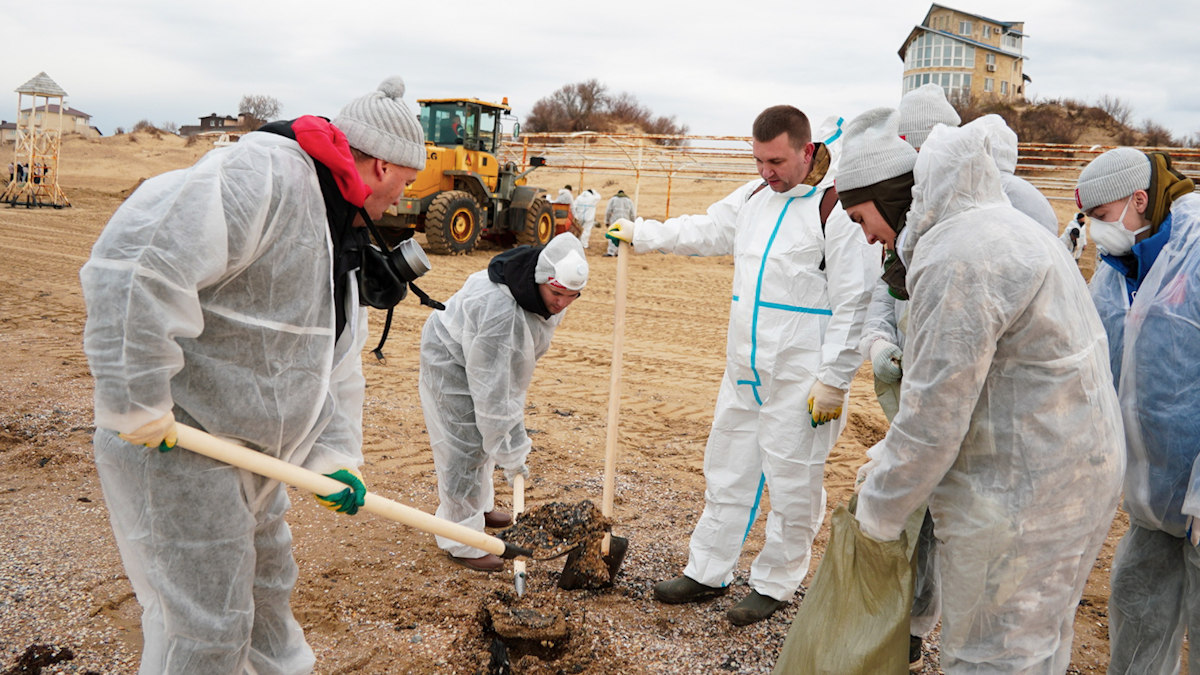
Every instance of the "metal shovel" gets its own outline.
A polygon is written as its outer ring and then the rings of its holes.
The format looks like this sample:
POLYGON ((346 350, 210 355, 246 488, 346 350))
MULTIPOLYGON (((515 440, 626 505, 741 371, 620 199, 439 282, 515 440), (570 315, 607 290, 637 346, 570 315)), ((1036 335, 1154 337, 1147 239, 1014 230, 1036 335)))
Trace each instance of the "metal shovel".
MULTIPOLYGON (((606 518, 612 518, 615 489, 615 468, 618 430, 625 305, 630 244, 622 241, 618 244, 617 267, 614 297, 614 334, 607 425, 605 463, 601 512, 606 518)), ((612 585, 628 550, 628 539, 610 535, 605 535, 601 548, 603 560, 609 571, 609 581, 606 585, 612 585)), ((586 583, 578 568, 578 560, 582 550, 577 548, 571 552, 566 561, 557 586, 563 589, 571 590, 583 587, 586 583)))
MULTIPOLYGON (((199 454, 316 494, 325 495, 339 492, 347 487, 344 483, 271 456, 216 437, 198 429, 177 423, 178 445, 199 454)), ((373 492, 367 492, 362 509, 435 535, 439 535, 508 559, 532 555, 529 550, 508 543, 498 538, 443 519, 381 496, 373 492)))

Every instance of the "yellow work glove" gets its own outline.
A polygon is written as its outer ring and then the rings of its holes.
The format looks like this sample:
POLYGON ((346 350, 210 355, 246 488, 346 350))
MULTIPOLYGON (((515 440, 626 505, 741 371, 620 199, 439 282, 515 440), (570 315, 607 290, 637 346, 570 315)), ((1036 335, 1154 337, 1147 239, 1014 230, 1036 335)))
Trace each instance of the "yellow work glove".
POLYGON ((1195 525, 1193 516, 1189 515, 1186 522, 1186 536, 1193 547, 1200 546, 1200 528, 1196 528, 1195 525))
POLYGON ((321 505, 333 511, 354 515, 364 503, 367 491, 359 473, 352 469, 344 468, 325 475, 350 486, 338 492, 325 495, 314 495, 321 505))
POLYGON ((624 218, 620 218, 612 223, 606 233, 606 238, 619 245, 622 241, 631 244, 633 243, 634 229, 634 223, 628 219, 624 218))
POLYGON ((177 440, 177 432, 175 419, 169 411, 166 415, 150 422, 127 434, 118 434, 119 438, 131 444, 138 445, 143 445, 150 448, 156 448, 161 452, 165 452, 175 447, 177 440))
POLYGON ((811 416, 811 423, 814 428, 819 425, 840 417, 846 392, 816 380, 810 391, 808 401, 808 410, 811 416))

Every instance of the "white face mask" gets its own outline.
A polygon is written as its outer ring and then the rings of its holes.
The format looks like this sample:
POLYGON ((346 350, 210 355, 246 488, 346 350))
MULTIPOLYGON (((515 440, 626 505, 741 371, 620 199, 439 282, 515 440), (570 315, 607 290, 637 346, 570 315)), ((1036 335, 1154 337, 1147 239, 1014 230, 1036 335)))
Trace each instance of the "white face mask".
POLYGON ((1132 199, 1132 194, 1125 205, 1119 218, 1115 221, 1106 221, 1092 216, 1090 226, 1092 240, 1103 253, 1114 256, 1123 256, 1129 254, 1136 240, 1137 235, 1148 230, 1151 226, 1147 226, 1135 231, 1131 231, 1126 228, 1123 221, 1132 199))

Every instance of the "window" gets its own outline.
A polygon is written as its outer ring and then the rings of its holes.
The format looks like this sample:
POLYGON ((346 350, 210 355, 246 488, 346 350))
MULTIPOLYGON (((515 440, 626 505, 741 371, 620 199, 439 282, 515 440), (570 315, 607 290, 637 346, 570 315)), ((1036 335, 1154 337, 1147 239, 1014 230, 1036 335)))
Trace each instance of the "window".
POLYGON ((995 54, 991 53, 986 53, 986 64, 991 65, 995 65, 995 54))
POLYGON ((948 68, 946 67, 973 69, 975 65, 975 48, 958 40, 934 33, 924 33, 911 43, 905 57, 905 70, 911 70, 925 68, 948 68))
POLYGON ((959 24, 958 34, 968 36, 972 34, 973 30, 973 23, 970 21, 960 21, 959 24))
POLYGON ((1009 33, 1004 35, 1002 43, 1004 48, 1019 52, 1021 48, 1020 36, 1009 33))
POLYGON ((1001 87, 1000 91, 1001 95, 1008 95, 1008 81, 1001 81, 1000 85, 1001 87))
POLYGON ((943 87, 948 98, 957 95, 969 94, 971 86, 971 74, 959 72, 947 72, 919 73, 904 77, 904 94, 925 84, 933 83, 943 87))
POLYGON ((986 39, 991 37, 991 26, 985 25, 981 28, 982 32, 982 38, 986 39))
POLYGON ((994 91, 994 80, 991 78, 985 78, 984 91, 989 93, 994 91))

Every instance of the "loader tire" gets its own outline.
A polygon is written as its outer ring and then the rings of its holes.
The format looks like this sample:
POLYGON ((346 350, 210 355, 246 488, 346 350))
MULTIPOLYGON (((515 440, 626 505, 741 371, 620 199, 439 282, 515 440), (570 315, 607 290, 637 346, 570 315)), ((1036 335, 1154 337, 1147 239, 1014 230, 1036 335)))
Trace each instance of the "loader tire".
POLYGON ((475 247, 482 230, 480 206, 471 195, 464 191, 453 190, 441 193, 432 202, 426 214, 425 227, 426 240, 431 253, 447 255, 464 255, 470 253, 475 247))
POLYGON ((549 242, 555 232, 555 219, 551 204, 543 198, 533 199, 533 202, 526 211, 524 227, 516 236, 517 245, 543 245, 549 242))

